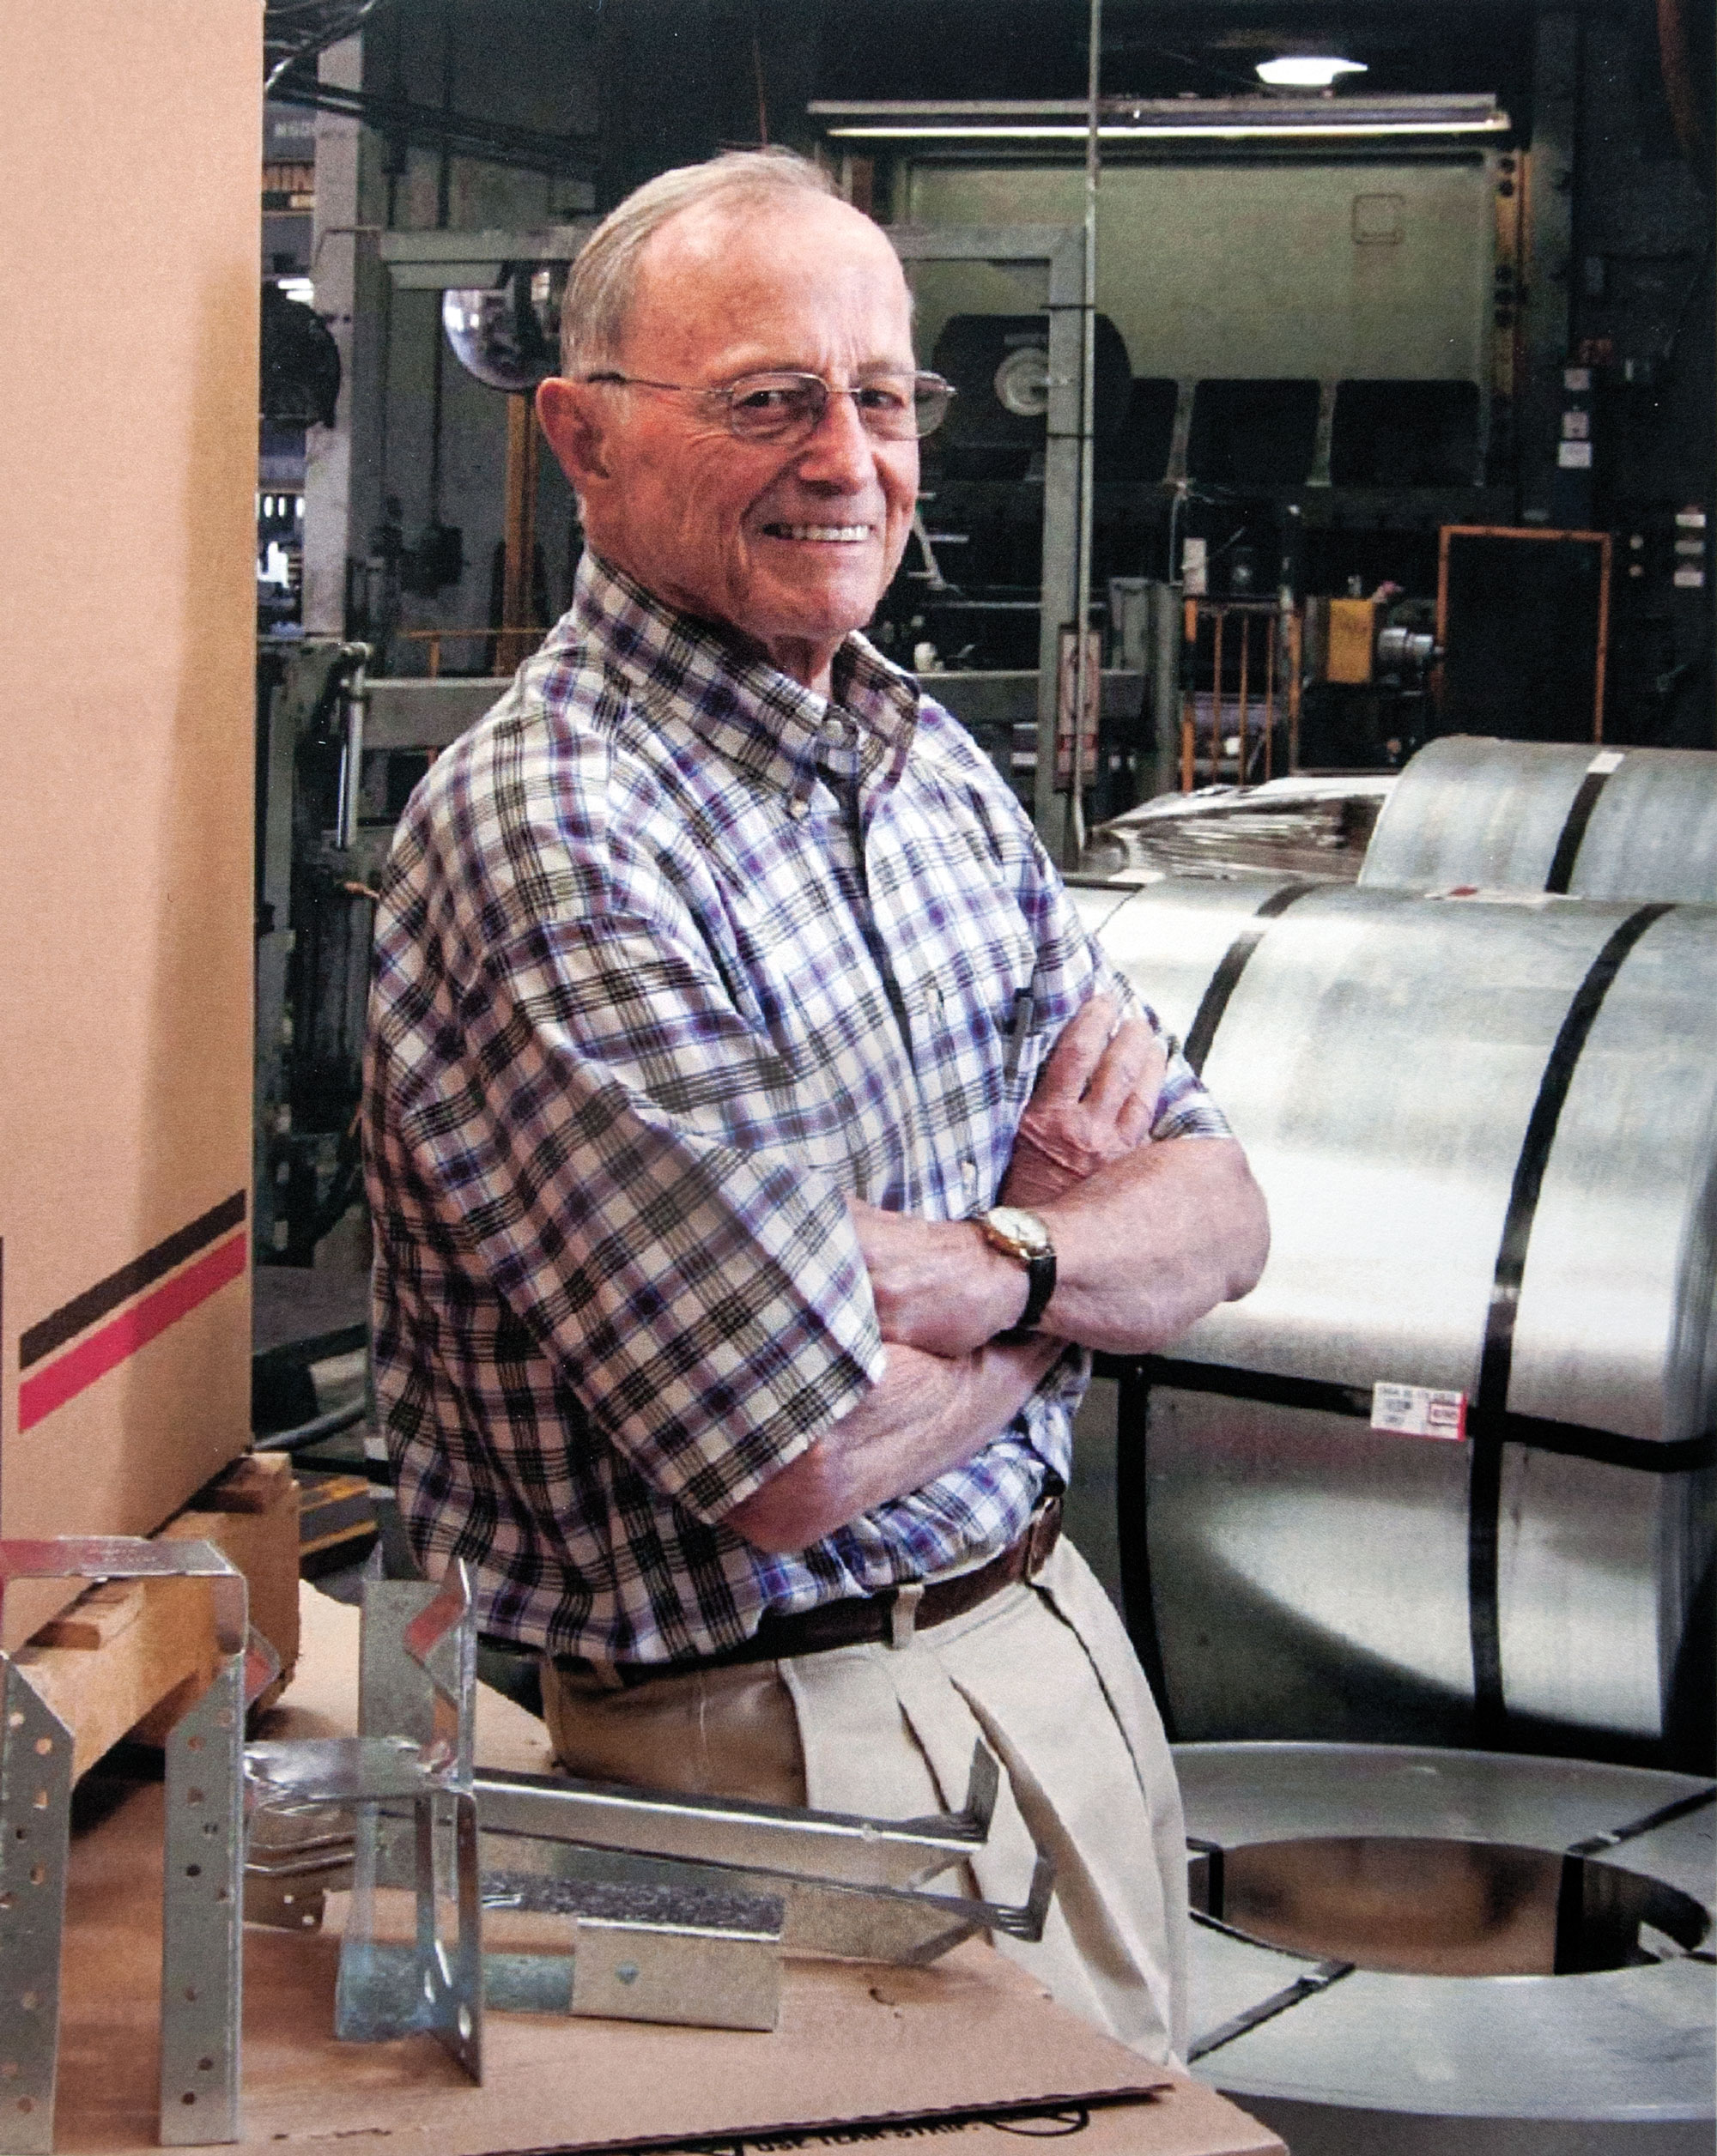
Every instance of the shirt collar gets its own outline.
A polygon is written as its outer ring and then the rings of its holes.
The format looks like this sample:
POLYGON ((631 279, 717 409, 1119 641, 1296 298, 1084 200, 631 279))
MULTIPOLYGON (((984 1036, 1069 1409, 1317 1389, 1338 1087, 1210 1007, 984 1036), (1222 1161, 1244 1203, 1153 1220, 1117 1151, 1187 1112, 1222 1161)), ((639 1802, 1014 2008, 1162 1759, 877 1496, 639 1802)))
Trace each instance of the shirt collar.
POLYGON ((662 715, 679 718, 747 775, 803 802, 821 769, 851 773, 855 749, 861 796, 894 785, 904 766, 917 722, 919 688, 914 677, 893 665, 856 632, 849 634, 834 657, 831 699, 826 699, 782 673, 737 631, 678 612, 664 603, 624 572, 587 550, 579 564, 565 630, 573 639, 588 641, 634 683, 641 700, 662 715))

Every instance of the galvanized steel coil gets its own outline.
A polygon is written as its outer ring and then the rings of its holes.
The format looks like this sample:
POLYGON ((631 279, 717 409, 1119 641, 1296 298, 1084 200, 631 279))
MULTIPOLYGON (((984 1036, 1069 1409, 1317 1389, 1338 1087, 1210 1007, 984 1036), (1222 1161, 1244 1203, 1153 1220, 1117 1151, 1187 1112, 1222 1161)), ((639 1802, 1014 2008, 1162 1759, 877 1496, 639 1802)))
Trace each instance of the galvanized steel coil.
POLYGON ((1633 898, 1717 903, 1717 751, 1603 748, 1451 736, 1431 742, 1416 754, 1396 780, 1374 833, 1357 879, 1365 887, 1521 889, 1609 899, 1633 898))
POLYGON ((1130 1623, 1177 1736, 1430 1743, 1625 1753, 1649 1764, 1702 1757, 1711 1713, 1697 1644, 1712 1589, 1713 1413, 1717 1398, 1717 910, 1544 899, 1444 900, 1281 879, 1232 885, 1191 880, 1077 893, 1087 924, 1200 1067, 1247 1149, 1271 1209, 1273 1249, 1259 1287, 1204 1319, 1167 1354, 1119 1365, 1121 1558, 1130 1623))
POLYGON ((1595 1763, 1408 1747, 1217 1743, 1175 1749, 1193 1857, 1190 2060, 1195 2071, 1271 2124, 1299 2156, 1373 2156, 1382 2148, 1424 2156, 1706 2155, 1712 2145, 1714 2071, 1712 1946, 1714 1788, 1709 1779, 1595 1763))

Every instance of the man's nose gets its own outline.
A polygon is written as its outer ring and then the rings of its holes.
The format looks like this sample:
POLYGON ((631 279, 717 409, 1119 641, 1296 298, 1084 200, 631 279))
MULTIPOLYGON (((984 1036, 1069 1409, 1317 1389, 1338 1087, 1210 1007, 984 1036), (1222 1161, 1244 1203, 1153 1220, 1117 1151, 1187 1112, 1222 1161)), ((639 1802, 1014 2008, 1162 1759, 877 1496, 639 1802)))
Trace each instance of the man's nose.
POLYGON ((875 445, 861 421, 855 397, 850 392, 831 391, 816 426, 799 454, 797 468, 800 476, 813 482, 851 487, 867 481, 872 470, 875 445))

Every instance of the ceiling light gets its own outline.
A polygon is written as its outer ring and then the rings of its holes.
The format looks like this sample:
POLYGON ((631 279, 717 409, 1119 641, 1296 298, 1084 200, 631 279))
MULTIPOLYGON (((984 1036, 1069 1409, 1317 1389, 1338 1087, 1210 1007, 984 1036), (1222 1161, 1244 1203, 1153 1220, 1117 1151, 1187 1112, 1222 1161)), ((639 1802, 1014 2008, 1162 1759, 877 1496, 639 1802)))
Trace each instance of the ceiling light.
MULTIPOLYGON (((1312 143, 1330 137, 1493 136, 1508 131, 1511 121, 1489 94, 1342 98, 1303 93, 1297 97, 1277 93, 1226 100, 1142 100, 1111 97, 1101 100, 1100 133, 1104 142, 1148 150, 1150 145, 1197 138, 1312 143)), ((816 100, 808 109, 831 138, 982 146, 998 142, 1053 143, 1087 139, 1089 117, 1083 100, 1053 100, 956 103, 816 100)), ((385 236, 385 251, 399 235, 385 236)))
POLYGON ((1291 54, 1258 63, 1255 71, 1261 81, 1271 88, 1330 88, 1339 76, 1368 70, 1365 64, 1338 57, 1311 54, 1291 54))

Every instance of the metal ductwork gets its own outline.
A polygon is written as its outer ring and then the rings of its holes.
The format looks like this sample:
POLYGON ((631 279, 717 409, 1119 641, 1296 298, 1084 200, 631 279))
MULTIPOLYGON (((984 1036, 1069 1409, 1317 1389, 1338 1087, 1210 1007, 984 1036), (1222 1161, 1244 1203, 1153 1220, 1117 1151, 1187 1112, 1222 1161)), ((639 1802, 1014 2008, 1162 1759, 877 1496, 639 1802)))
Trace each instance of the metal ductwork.
POLYGON ((1717 902, 1717 754, 1699 750, 1601 748, 1458 736, 1434 741, 1416 755, 1398 777, 1377 825, 1358 878, 1361 886, 1432 890, 1460 887, 1560 893, 1601 899, 1635 898, 1717 902))
POLYGON ((1698 1764, 1710 1751, 1714 1401, 1717 1401, 1717 913, 1704 908, 1555 900, 1445 900, 1278 879, 1231 884, 1186 880, 1077 894, 1087 924, 1205 1070, 1271 1201, 1274 1249, 1259 1289, 1205 1318, 1166 1356, 1123 1366, 1119 1435, 1122 1557, 1130 1622, 1177 1736, 1463 1744, 1698 1764))

